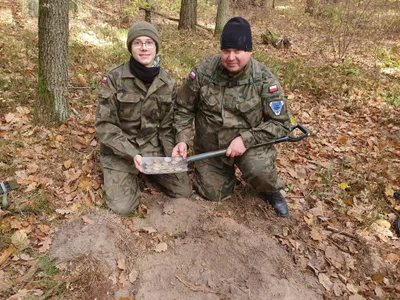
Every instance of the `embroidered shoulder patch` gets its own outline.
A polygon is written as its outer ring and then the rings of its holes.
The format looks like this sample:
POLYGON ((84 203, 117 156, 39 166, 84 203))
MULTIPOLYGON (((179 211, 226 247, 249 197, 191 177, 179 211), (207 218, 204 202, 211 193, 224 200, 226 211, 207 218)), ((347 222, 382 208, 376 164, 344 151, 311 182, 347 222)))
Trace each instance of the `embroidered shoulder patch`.
POLYGON ((107 76, 104 76, 102 80, 101 79, 102 83, 107 83, 107 76))
POLYGON ((268 88, 269 93, 272 93, 278 91, 278 86, 277 85, 273 85, 268 88))
POLYGON ((189 75, 189 76, 192 80, 196 77, 196 73, 192 71, 189 75))
POLYGON ((272 101, 274 102, 270 102, 269 105, 272 110, 276 116, 280 115, 282 109, 284 105, 284 101, 272 101))

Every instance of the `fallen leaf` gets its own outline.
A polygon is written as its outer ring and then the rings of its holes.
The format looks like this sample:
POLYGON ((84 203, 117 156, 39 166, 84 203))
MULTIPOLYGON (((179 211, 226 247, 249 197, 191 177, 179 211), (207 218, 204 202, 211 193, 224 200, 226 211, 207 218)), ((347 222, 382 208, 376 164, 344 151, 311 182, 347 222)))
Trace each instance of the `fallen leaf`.
POLYGON ((372 280, 378 283, 383 283, 384 281, 385 276, 383 274, 379 274, 380 273, 376 274, 373 274, 371 277, 372 280))
POLYGON ((168 247, 166 243, 162 242, 163 243, 159 243, 155 248, 154 251, 159 253, 162 252, 166 251, 168 247))
POLYGON ((70 169, 72 165, 72 161, 70 160, 68 160, 63 163, 65 169, 70 169))
POLYGON ((46 237, 45 239, 40 242, 39 241, 39 245, 42 247, 39 248, 39 252, 42 253, 43 253, 49 250, 50 248, 50 244, 51 246, 52 241, 50 237, 46 237))
POLYGON ((324 273, 319 273, 318 276, 319 281, 327 291, 331 291, 333 284, 330 279, 329 276, 324 273))
POLYGON ((348 183, 344 182, 343 182, 339 184, 338 183, 338 187, 342 189, 343 190, 345 190, 350 187, 348 183))
POLYGON ((120 297, 119 300, 134 300, 134 296, 129 296, 127 297, 120 297))
POLYGON ((128 277, 129 281, 132 283, 133 283, 137 280, 138 276, 138 271, 135 269, 133 269, 130 273, 128 277))
POLYGON ((3 251, 3 252, 0 256, 0 265, 4 263, 13 253, 15 249, 16 248, 12 245, 10 245, 7 249, 3 251))
POLYGON ((46 234, 50 234, 52 231, 51 227, 47 225, 43 224, 39 224, 37 227, 40 231, 46 234))
POLYGON ((85 224, 92 224, 93 222, 93 220, 86 216, 82 216, 82 219, 85 224))
POLYGON ((142 227, 141 230, 148 233, 149 234, 155 233, 158 231, 152 227, 142 227))
POLYGON ((15 116, 14 114, 10 113, 9 113, 5 115, 5 119, 7 123, 9 123, 14 120, 15 116))
POLYGON ((309 225, 312 225, 313 221, 313 216, 304 216, 304 218, 305 222, 309 225))
POLYGON ((349 296, 348 300, 364 300, 366 299, 362 296, 358 294, 354 295, 349 296))
POLYGON ((34 174, 38 171, 39 167, 34 163, 30 164, 27 167, 27 174, 34 174))
POLYGON ((379 219, 372 224, 371 227, 372 230, 379 235, 381 235, 387 237, 393 237, 393 234, 390 229, 391 228, 391 224, 387 220, 379 219))
POLYGON ((16 247, 14 248, 18 249, 20 252, 28 247, 30 242, 28 238, 27 234, 25 230, 18 230, 12 235, 11 240, 12 244, 16 247))
POLYGON ((117 265, 119 269, 124 270, 126 269, 126 265, 125 260, 124 258, 120 258, 117 262, 117 265))
POLYGON ((322 230, 316 228, 312 228, 311 233, 310 235, 313 240, 318 241, 322 241, 323 239, 323 235, 322 230))

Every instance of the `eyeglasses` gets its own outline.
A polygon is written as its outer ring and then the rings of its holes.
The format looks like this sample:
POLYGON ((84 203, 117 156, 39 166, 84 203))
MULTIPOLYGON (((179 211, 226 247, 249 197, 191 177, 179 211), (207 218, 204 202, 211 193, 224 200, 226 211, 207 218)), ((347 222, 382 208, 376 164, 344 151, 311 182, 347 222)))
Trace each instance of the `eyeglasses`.
POLYGON ((155 47, 155 42, 151 40, 148 40, 144 42, 138 40, 134 40, 132 44, 132 47, 136 49, 138 49, 142 48, 143 45, 145 45, 147 49, 151 49, 155 47))

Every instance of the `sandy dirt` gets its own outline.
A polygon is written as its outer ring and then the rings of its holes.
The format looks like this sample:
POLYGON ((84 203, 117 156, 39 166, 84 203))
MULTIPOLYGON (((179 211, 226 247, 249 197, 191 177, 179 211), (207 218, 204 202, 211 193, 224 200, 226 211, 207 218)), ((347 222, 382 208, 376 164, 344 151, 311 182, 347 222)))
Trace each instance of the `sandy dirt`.
MULTIPOLYGON (((85 284, 90 299, 119 299, 123 298, 140 300, 209 299, 322 299, 321 287, 312 275, 303 273, 296 268, 289 254, 272 238, 273 233, 239 224, 230 213, 222 211, 219 203, 214 203, 198 199, 171 199, 158 195, 148 195, 144 201, 146 210, 146 218, 121 218, 104 209, 91 210, 60 227, 55 235, 50 253, 60 268, 68 271, 71 277, 81 278, 82 282, 77 281, 74 285, 85 284), (88 284, 82 276, 86 272, 92 274, 88 284)), ((255 216, 261 222, 265 215, 255 216)))

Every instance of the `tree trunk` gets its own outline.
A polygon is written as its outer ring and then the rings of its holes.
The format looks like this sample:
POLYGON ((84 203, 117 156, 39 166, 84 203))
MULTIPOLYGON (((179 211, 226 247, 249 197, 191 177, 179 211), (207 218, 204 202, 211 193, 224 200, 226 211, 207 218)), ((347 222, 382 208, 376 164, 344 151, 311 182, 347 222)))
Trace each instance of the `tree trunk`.
POLYGON ((180 19, 178 27, 179 31, 181 29, 191 29, 195 30, 196 29, 197 19, 197 0, 182 0, 181 3, 180 15, 180 19))
POLYGON ((38 67, 38 101, 36 107, 36 120, 41 123, 48 125, 64 123, 69 115, 68 103, 65 95, 67 90, 68 76, 68 18, 69 0, 39 0, 38 39, 39 56, 38 67))
POLYGON ((221 34, 224 26, 228 20, 229 12, 229 0, 219 0, 218 3, 217 14, 216 19, 216 23, 215 27, 214 36, 215 36, 219 37, 221 34))
POLYGON ((146 3, 145 17, 145 21, 151 23, 151 4, 152 0, 147 0, 146 3))

